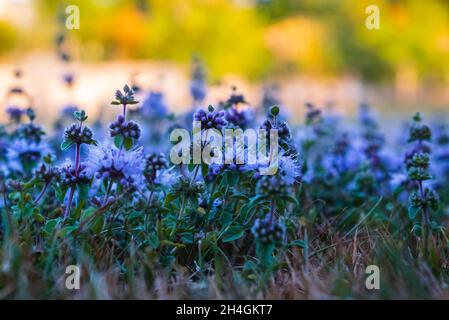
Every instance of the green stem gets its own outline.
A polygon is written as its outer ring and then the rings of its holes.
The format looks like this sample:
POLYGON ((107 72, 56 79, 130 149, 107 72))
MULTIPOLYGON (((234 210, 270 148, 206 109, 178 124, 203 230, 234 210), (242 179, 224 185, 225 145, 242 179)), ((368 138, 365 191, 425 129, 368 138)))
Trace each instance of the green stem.
MULTIPOLYGON (((422 236, 423 240, 422 253, 423 259, 427 259, 429 251, 429 227, 430 221, 428 211, 428 209, 425 203, 422 206, 422 236)), ((422 181, 418 181, 420 196, 423 202, 425 199, 425 194, 423 188, 422 181)))
POLYGON ((180 210, 178 214, 177 220, 176 221, 175 226, 170 234, 170 238, 171 240, 174 236, 177 230, 179 221, 183 215, 185 210, 186 202, 186 196, 184 196, 182 200, 180 210))
POLYGON ((65 211, 63 220, 65 221, 69 216, 70 214, 71 205, 72 203, 75 190, 75 186, 72 186, 70 190, 68 201, 65 211))
POLYGON ((50 184, 46 183, 41 191, 37 197, 34 201, 34 204, 38 204, 41 199, 44 195, 49 185, 50 184))

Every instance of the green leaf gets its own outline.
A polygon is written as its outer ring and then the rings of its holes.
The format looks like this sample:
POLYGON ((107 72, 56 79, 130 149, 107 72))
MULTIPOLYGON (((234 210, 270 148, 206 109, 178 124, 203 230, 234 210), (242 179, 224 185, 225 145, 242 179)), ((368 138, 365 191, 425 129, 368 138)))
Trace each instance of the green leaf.
POLYGON ((47 236, 51 236, 55 228, 59 222, 60 220, 60 218, 58 218, 54 219, 48 220, 43 229, 44 234, 47 236))
POLYGON ((64 140, 61 144, 60 149, 61 147, 62 152, 63 151, 69 148, 73 145, 73 142, 68 140, 64 140))
POLYGON ((261 202, 266 199, 266 197, 262 195, 257 195, 253 197, 252 197, 248 205, 249 208, 253 207, 257 204, 261 202))
POLYGON ((34 216, 34 220, 39 223, 44 223, 45 221, 45 217, 38 213, 35 213, 34 216))
POLYGON ((83 121, 87 120, 88 116, 86 114, 85 110, 81 110, 79 111, 75 111, 74 114, 75 119, 81 122, 85 122, 83 121))
POLYGON ((414 219, 415 219, 417 214, 421 211, 421 208, 416 208, 412 206, 409 206, 408 209, 408 217, 413 220, 414 219))
POLYGON ((298 247, 305 248, 306 246, 306 244, 304 240, 295 240, 291 242, 286 246, 288 247, 292 247, 296 246, 298 247))
POLYGON ((222 195, 223 197, 223 193, 219 191, 215 192, 211 197, 211 201, 217 200, 216 199, 221 197, 222 195))
POLYGON ((157 234, 152 233, 151 235, 150 233, 148 240, 149 244, 153 249, 157 249, 159 247, 160 243, 160 241, 157 235, 157 234))
POLYGON ((64 227, 61 231, 61 236, 67 236, 69 235, 78 229, 78 226, 68 226, 64 227))
POLYGON ((238 171, 231 171, 227 177, 227 182, 228 180, 229 185, 233 186, 237 185, 239 181, 240 175, 238 171))
POLYGON ((295 205, 299 205, 299 203, 297 199, 289 195, 283 195, 281 198, 286 201, 289 202, 291 202, 295 204, 295 205))
POLYGON ((245 262, 243 266, 243 270, 244 272, 248 272, 252 271, 257 270, 257 265, 252 261, 249 260, 245 262))
POLYGON ((174 200, 178 198, 178 195, 177 195, 173 193, 168 193, 165 199, 164 204, 166 206, 167 206, 174 200))
POLYGON ((268 268, 274 263, 273 254, 275 247, 274 243, 264 244, 257 242, 256 245, 256 254, 260 260, 261 264, 265 267, 268 268))
POLYGON ((114 137, 114 144, 117 148, 121 148, 123 144, 124 140, 123 136, 122 135, 118 135, 114 137))
POLYGON ((247 201, 249 199, 248 196, 244 195, 246 194, 235 192, 237 193, 234 193, 231 197, 231 198, 247 201))
POLYGON ((93 230, 91 231, 97 234, 100 233, 103 227, 104 223, 104 215, 102 215, 95 217, 92 221, 90 226, 90 230, 93 230))
POLYGON ((223 233, 222 237, 222 241, 225 242, 229 242, 234 241, 240 238, 244 235, 245 231, 243 227, 239 226, 234 226, 229 228, 223 233))
POLYGON ((276 106, 272 106, 270 109, 270 111, 271 115, 276 116, 278 115, 280 111, 279 107, 275 105, 276 106))
POLYGON ((89 207, 82 211, 82 213, 80 219, 81 221, 86 220, 96 211, 96 208, 92 207, 89 207))
POLYGON ((80 201, 89 199, 88 198, 89 186, 86 184, 79 184, 77 185, 78 197, 80 201))
POLYGON ((206 177, 208 173, 209 166, 207 164, 203 163, 201 166, 201 172, 203 177, 206 177))
POLYGON ((47 164, 51 164, 52 162, 52 158, 50 154, 47 155, 43 157, 43 161, 47 164))
POLYGON ((129 137, 128 137, 124 139, 124 144, 125 150, 130 150, 133 146, 133 139, 129 137))

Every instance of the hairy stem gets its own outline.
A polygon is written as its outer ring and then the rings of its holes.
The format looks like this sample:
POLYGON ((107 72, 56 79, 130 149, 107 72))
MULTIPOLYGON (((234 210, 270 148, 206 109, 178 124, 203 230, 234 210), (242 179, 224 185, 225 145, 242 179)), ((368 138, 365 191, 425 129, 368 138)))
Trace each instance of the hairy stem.
POLYGON ((126 116, 127 108, 126 104, 123 104, 123 115, 125 122, 126 120, 126 116))
MULTIPOLYGON (((422 236, 423 240, 422 255, 425 260, 428 256, 429 236, 429 218, 428 209, 425 203, 422 206, 422 236)), ((422 181, 418 181, 419 190, 422 201, 426 200, 425 199, 425 195, 423 187, 422 181)))
POLYGON ((173 238, 177 230, 178 225, 179 221, 184 214, 186 204, 187 200, 185 195, 182 200, 180 210, 178 214, 177 220, 176 221, 175 226, 170 234, 170 238, 173 238))
POLYGON ((70 214, 71 205, 72 203, 75 190, 75 188, 73 185, 70 190, 68 201, 65 211, 63 220, 65 221, 69 216, 70 214))
POLYGON ((34 204, 38 204, 39 202, 46 192, 47 188, 48 189, 49 184, 48 182, 46 183, 45 184, 43 188, 39 194, 34 201, 34 204))
POLYGON ((105 205, 106 204, 108 200, 112 189, 113 183, 111 180, 108 184, 107 190, 105 194, 105 196, 103 200, 102 205, 105 205))
POLYGON ((80 143, 78 143, 76 144, 75 155, 75 175, 78 176, 78 172, 80 163, 80 147, 81 147, 80 143))

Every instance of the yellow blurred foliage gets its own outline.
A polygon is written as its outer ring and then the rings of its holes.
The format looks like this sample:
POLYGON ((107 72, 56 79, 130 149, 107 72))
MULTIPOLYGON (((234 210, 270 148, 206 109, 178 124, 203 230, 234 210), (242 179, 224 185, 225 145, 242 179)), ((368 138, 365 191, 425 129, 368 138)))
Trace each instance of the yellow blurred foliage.
POLYGON ((266 42, 268 47, 273 54, 275 59, 290 63, 294 63, 302 69, 310 71, 316 71, 321 70, 324 63, 324 56, 323 52, 326 47, 326 30, 324 26, 317 21, 304 17, 293 17, 281 21, 268 27, 266 34, 266 42))

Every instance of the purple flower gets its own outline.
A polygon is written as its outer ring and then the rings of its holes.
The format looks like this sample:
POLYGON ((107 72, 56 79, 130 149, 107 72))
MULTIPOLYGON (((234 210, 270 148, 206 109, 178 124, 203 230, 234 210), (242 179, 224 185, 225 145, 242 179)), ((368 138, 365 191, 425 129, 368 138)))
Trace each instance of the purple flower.
POLYGON ((284 242, 286 234, 286 229, 285 224, 279 221, 274 220, 274 219, 269 212, 263 219, 256 219, 251 231, 256 240, 263 244, 267 244, 271 243, 280 244, 284 242))
POLYGON ((128 150, 121 150, 113 146, 106 146, 90 147, 86 163, 88 165, 89 171, 98 179, 108 179, 121 184, 127 187, 139 185, 142 181, 143 157, 143 148, 141 147, 128 150))
POLYGON ((197 121, 201 123, 201 130, 214 129, 220 130, 228 124, 225 118, 225 111, 215 111, 213 107, 209 105, 209 111, 204 111, 203 109, 199 109, 194 115, 194 121, 197 121))
POLYGON ((233 106, 232 106, 226 110, 226 119, 229 123, 239 127, 244 128, 249 124, 250 120, 250 112, 247 110, 243 110, 239 111, 238 109, 233 106))
POLYGON ((79 165, 78 170, 68 161, 61 169, 61 182, 65 185, 70 187, 74 187, 78 185, 84 184, 88 184, 91 178, 91 174, 87 169, 87 165, 83 163, 79 165))
POLYGON ((279 139, 286 141, 289 141, 291 138, 291 134, 290 129, 288 125, 285 121, 277 123, 273 123, 268 119, 266 119, 259 128, 267 130, 267 137, 269 137, 269 131, 272 129, 277 130, 279 139))
POLYGON ((11 122, 15 123, 19 123, 21 120, 23 115, 25 115, 26 111, 18 107, 14 106, 11 106, 6 109, 6 112, 11 122))
POLYGON ((193 61, 193 69, 190 86, 190 92, 194 101, 199 102, 203 101, 206 95, 206 84, 205 77, 206 79, 204 68, 201 62, 198 58, 194 58, 193 61))
POLYGON ((126 121, 123 115, 119 115, 116 120, 112 122, 109 126, 110 132, 110 136, 113 137, 120 135, 124 137, 125 138, 131 138, 137 140, 139 139, 141 135, 141 131, 140 127, 134 120, 126 121))
POLYGON ((20 168, 25 169, 32 167, 40 160, 42 156, 49 153, 49 149, 47 144, 43 142, 37 143, 33 142, 29 142, 22 139, 18 139, 8 146, 8 167, 15 169, 20 170, 20 168))
POLYGON ((297 156, 289 155, 291 156, 283 155, 279 155, 278 160, 279 174, 286 183, 288 185, 292 185, 295 183, 300 181, 301 177, 301 165, 299 161, 297 156))
POLYGON ((275 199, 277 197, 288 194, 288 185, 286 181, 282 177, 278 175, 273 175, 271 176, 265 175, 261 177, 259 181, 258 181, 256 189, 258 194, 265 196, 271 199, 275 199))
POLYGON ((82 127, 78 124, 73 123, 70 127, 66 128, 65 132, 64 133, 64 140, 72 143, 79 144, 89 144, 93 143, 93 134, 92 130, 88 127, 86 126, 82 127))
POLYGON ((42 142, 42 136, 46 134, 45 133, 40 125, 37 125, 32 122, 26 124, 22 124, 17 130, 18 137, 27 141, 38 143, 42 142))
POLYGON ((143 102, 141 108, 138 109, 138 111, 143 117, 150 118, 160 118, 164 117, 167 113, 168 108, 164 100, 164 96, 162 92, 151 91, 147 97, 143 102))
POLYGON ((145 159, 144 175, 147 180, 147 182, 152 183, 154 183, 158 172, 168 167, 168 162, 164 154, 162 153, 158 154, 154 153, 150 155, 145 159))

